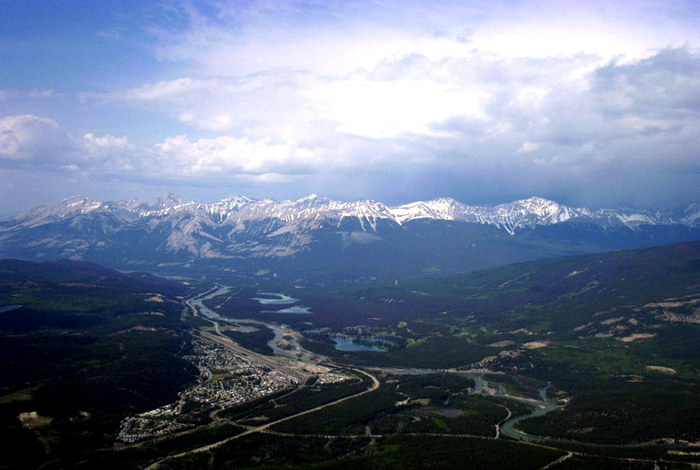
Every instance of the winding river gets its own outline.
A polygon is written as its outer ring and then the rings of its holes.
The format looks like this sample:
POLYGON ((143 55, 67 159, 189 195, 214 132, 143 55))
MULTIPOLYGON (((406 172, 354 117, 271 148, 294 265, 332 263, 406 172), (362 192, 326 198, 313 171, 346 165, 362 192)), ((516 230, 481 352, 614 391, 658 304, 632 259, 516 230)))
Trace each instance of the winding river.
MULTIPOLYGON (((531 435, 514 428, 520 422, 535 417, 540 416, 561 408, 555 401, 547 396, 548 385, 539 390, 541 400, 508 394, 503 387, 493 388, 483 377, 481 373, 466 373, 475 382, 472 394, 484 394, 501 397, 527 404, 536 408, 529 414, 512 417, 497 425, 500 434, 516 439, 539 443, 553 440, 550 438, 531 435)), ((204 305, 204 301, 230 292, 231 288, 227 286, 220 286, 190 300, 192 307, 196 307, 200 314, 212 320, 233 324, 262 325, 274 331, 275 337, 267 343, 273 350, 275 355, 293 357, 298 358, 288 351, 279 347, 278 343, 283 341, 285 335, 289 336, 292 331, 288 328, 278 324, 247 319, 235 319, 224 317, 204 305)), ((278 297, 274 299, 266 298, 255 299, 264 303, 283 305, 297 300, 282 294, 262 293, 261 295, 278 297)), ((398 368, 394 371, 400 373, 418 374, 433 373, 438 371, 429 369, 404 369, 400 372, 398 368)))
MULTIPOLYGON (((247 319, 235 319, 222 316, 205 305, 204 301, 219 296, 226 295, 231 289, 231 287, 225 286, 218 286, 218 287, 204 293, 194 298, 189 301, 191 307, 196 309, 201 315, 215 321, 232 324, 262 325, 273 331, 276 336, 267 343, 275 355, 291 357, 297 359, 301 358, 292 352, 279 347, 278 343, 282 342, 286 340, 285 335, 288 337, 293 337, 295 332, 289 328, 279 324, 247 319)), ((283 299, 273 299, 278 301, 283 299)))
POLYGON ((497 426, 497 434, 501 434, 512 438, 534 442, 544 442, 550 438, 531 435, 515 429, 515 425, 520 422, 527 419, 543 415, 563 407, 557 404, 555 400, 547 397, 547 391, 550 387, 550 384, 539 389, 540 400, 508 394, 504 388, 500 386, 496 388, 491 387, 489 383, 483 379, 482 374, 474 373, 468 373, 467 376, 471 378, 475 384, 471 394, 484 394, 501 397, 529 405, 535 408, 531 413, 508 418, 497 426))
POLYGON ((516 424, 524 420, 535 417, 544 415, 550 412, 562 408, 554 400, 547 397, 547 390, 549 386, 540 388, 539 392, 542 399, 541 401, 533 400, 527 398, 504 395, 508 398, 535 406, 535 410, 528 414, 513 417, 500 424, 500 433, 511 438, 524 440, 532 442, 544 442, 552 439, 549 438, 531 435, 514 428, 516 424))

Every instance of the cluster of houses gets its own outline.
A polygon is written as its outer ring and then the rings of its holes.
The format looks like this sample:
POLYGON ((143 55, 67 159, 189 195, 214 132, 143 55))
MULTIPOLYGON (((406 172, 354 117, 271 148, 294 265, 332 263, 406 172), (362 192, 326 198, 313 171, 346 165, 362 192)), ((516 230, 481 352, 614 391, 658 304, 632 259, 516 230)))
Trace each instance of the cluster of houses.
POLYGON ((126 443, 131 443, 165 435, 193 426, 191 420, 185 419, 186 414, 183 410, 201 410, 205 408, 226 408, 269 395, 296 385, 297 380, 284 374, 278 370, 274 370, 213 342, 198 338, 193 341, 194 354, 184 357, 199 369, 200 373, 197 384, 180 393, 178 401, 137 415, 125 418, 120 424, 117 439, 126 443))

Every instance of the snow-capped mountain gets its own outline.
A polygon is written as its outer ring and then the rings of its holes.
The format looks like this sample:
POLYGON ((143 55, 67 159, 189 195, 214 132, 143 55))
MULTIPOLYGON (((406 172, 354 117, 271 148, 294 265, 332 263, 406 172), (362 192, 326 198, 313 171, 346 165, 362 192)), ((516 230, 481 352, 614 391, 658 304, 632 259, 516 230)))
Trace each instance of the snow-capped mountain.
POLYGON ((563 205, 553 201, 538 197, 492 206, 470 206, 448 198, 443 198, 425 202, 419 201, 390 209, 396 221, 402 223, 416 219, 427 218, 493 225, 513 235, 526 228, 558 224, 577 219, 590 221, 605 226, 622 226, 633 229, 643 225, 670 225, 679 224, 695 228, 700 220, 700 207, 690 206, 684 218, 675 218, 666 213, 629 210, 622 210, 575 208, 563 205))
POLYGON ((232 264, 255 264, 241 260, 265 260, 333 258, 340 260, 353 253, 348 262, 366 264, 363 258, 368 252, 379 261, 410 265, 409 259, 421 259, 415 267, 425 268, 436 261, 453 265, 450 269, 462 269, 555 255, 652 245, 700 238, 700 205, 694 204, 681 211, 669 212, 576 208, 538 197, 492 206, 471 206, 447 197, 392 207, 376 201, 365 200, 344 202, 313 195, 294 201, 259 200, 232 195, 214 203, 200 203, 171 193, 146 202, 136 201, 101 202, 79 196, 68 198, 53 206, 38 207, 0 222, 0 255, 30 258, 74 258, 98 261, 110 265, 122 265, 136 262, 173 262, 225 260, 232 264))
POLYGON ((471 223, 493 225, 504 230, 512 235, 523 228, 560 223, 579 217, 592 217, 592 212, 585 209, 577 209, 564 206, 556 202, 537 197, 494 206, 470 206, 451 199, 443 198, 425 202, 416 202, 392 209, 398 221, 404 222, 420 218, 429 218, 458 221, 471 223))

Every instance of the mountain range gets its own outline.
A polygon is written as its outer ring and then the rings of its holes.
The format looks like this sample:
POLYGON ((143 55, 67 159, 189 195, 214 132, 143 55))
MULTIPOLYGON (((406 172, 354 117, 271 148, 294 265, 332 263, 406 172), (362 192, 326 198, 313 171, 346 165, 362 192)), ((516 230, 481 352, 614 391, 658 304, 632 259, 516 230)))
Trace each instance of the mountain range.
POLYGON ((177 264, 192 266, 213 266, 250 273, 272 271, 296 276, 309 274, 368 275, 469 270, 527 260, 565 255, 649 246, 700 239, 700 205, 694 204, 675 211, 648 211, 576 208, 538 197, 492 206, 471 206, 449 198, 421 201, 393 207, 376 201, 365 200, 344 202, 313 195, 294 201, 257 200, 241 196, 229 196, 216 203, 200 203, 171 193, 146 202, 136 201, 101 202, 82 196, 70 197, 53 206, 37 207, 0 222, 0 256, 50 260, 64 258, 94 261, 112 267, 129 268, 144 264, 154 268, 177 264))

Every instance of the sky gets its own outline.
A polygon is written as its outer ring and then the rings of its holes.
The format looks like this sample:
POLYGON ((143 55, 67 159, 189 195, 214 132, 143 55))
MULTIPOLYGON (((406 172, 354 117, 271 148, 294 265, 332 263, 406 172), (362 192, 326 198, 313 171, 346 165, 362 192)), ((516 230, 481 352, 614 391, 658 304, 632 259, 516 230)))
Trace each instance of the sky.
POLYGON ((7 215, 78 194, 101 200, 148 199, 168 191, 209 203, 233 193, 256 198, 295 199, 314 193, 342 200, 375 199, 392 205, 446 196, 471 204, 496 204, 537 195, 575 206, 669 209, 700 200, 700 1, 670 1, 426 1, 240 0, 234 1, 0 0, 0 214, 7 215))

